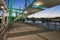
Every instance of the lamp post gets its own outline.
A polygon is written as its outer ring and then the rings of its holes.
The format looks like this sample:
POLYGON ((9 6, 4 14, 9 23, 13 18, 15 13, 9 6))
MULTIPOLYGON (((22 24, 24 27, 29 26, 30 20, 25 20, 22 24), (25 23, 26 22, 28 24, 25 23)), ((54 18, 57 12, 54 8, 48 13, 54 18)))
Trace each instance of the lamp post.
POLYGON ((4 8, 5 7, 1 6, 2 12, 2 25, 1 26, 3 30, 4 28, 5 21, 4 12, 4 8))
POLYGON ((0 40, 6 40, 6 33, 4 32, 6 28, 5 23, 5 17, 4 16, 5 10, 4 6, 1 6, 2 12, 2 20, 1 18, 2 21, 1 26, 1 30, 0 30, 2 33, 1 34, 1 38, 0 36, 1 39, 0 40))

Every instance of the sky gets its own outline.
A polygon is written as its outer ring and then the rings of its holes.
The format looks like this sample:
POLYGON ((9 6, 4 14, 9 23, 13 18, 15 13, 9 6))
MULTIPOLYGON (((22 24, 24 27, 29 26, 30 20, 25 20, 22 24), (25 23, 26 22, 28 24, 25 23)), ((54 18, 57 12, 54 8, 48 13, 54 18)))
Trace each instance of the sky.
MULTIPOLYGON (((16 8, 17 9, 21 8, 23 11, 25 8, 25 1, 27 0, 13 0, 13 2, 12 6, 13 4, 12 8, 16 8)), ((34 1, 32 0, 28 0, 27 5, 27 7, 34 1)), ((5 0, 5 3, 8 9, 8 1, 8 0, 5 0)), ((17 14, 13 13, 13 17, 14 16, 17 14)), ((14 12, 16 11, 14 10, 13 10, 14 12)), ((12 0, 9 1, 11 3, 10 1, 12 0)))
POLYGON ((49 18, 60 17, 60 5, 56 5, 56 6, 49 8, 39 12, 33 14, 28 16, 30 18, 34 17, 35 18, 49 18))
MULTIPOLYGON (((25 1, 27 0, 13 0, 13 8, 20 8, 20 6, 22 10, 23 9, 25 8, 24 4, 25 6, 25 1)), ((33 1, 34 0, 28 0, 27 5, 29 6, 33 1)), ((8 0, 5 0, 5 2, 8 8, 8 0)), ((11 3, 11 2, 10 1, 10 3, 11 3)))
MULTIPOLYGON (((55 12, 56 14, 55 15, 59 15, 60 16, 60 5, 59 6, 57 4, 56 7, 54 9, 48 10, 49 8, 48 9, 45 9, 45 11, 44 10, 42 12, 38 12, 38 13, 33 14, 33 15, 38 17, 39 16, 40 17, 40 14, 41 14, 41 16, 46 16, 52 12, 55 12), (43 12, 45 12, 43 13, 43 12), (49 12, 49 13, 48 13, 49 12), (44 15, 43 15, 44 14, 44 15)), ((13 8, 18 8, 21 7, 21 9, 24 9, 26 7, 24 5, 25 4, 25 0, 14 0, 14 2, 13 2, 13 8)), ((30 5, 33 2, 33 0, 29 0, 27 4, 30 5)), ((8 0, 5 0, 6 5, 8 7, 8 0)), ((13 13, 14 16, 16 15, 13 13)), ((1 14, 1 13, 0 13, 1 14)))

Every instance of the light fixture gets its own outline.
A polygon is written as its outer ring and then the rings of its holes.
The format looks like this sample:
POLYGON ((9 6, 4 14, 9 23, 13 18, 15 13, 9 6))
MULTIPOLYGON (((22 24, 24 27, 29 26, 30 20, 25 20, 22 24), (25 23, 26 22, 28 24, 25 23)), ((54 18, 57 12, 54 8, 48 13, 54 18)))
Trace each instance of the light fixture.
POLYGON ((5 7, 1 6, 2 9, 5 7))
POLYGON ((24 13, 29 13, 26 11, 24 11, 24 13))
POLYGON ((38 6, 44 4, 41 2, 36 2, 32 5, 34 5, 38 6))

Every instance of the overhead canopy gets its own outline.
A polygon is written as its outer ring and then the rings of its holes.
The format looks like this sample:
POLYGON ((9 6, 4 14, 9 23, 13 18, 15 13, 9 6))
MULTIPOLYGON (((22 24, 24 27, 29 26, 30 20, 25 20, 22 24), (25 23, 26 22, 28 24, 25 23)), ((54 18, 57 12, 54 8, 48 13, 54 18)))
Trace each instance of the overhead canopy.
POLYGON ((42 5, 46 7, 50 7, 60 4, 60 0, 35 0, 35 2, 39 2, 43 4, 42 5))
POLYGON ((28 16, 28 18, 33 18, 31 17, 38 18, 51 18, 60 17, 60 5, 56 5, 58 6, 55 6, 51 8, 38 12, 28 16))
POLYGON ((2 9, 1 6, 3 6, 5 10, 7 10, 4 0, 0 0, 0 11, 2 9))
POLYGON ((25 10, 28 11, 28 15, 41 11, 42 10, 31 8, 30 7, 27 9, 25 10))
POLYGON ((26 9, 29 13, 30 14, 41 11, 41 9, 39 10, 40 9, 35 9, 31 7, 35 4, 34 3, 36 3, 40 2, 40 6, 41 5, 45 7, 50 8, 52 7, 60 4, 60 0, 35 0, 33 1, 35 2, 26 9))

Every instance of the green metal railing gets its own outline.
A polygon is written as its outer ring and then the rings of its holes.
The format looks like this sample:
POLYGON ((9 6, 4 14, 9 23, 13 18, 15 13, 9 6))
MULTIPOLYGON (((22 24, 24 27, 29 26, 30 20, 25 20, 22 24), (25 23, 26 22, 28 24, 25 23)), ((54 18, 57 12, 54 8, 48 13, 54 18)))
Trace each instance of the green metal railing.
MULTIPOLYGON (((9 1, 8 4, 8 9, 9 15, 7 20, 9 23, 13 21, 13 14, 12 16, 13 10, 15 10, 16 15, 15 19, 17 17, 18 13, 18 11, 21 11, 21 9, 12 8, 14 0, 7 0, 9 1)), ((25 0, 25 4, 24 7, 27 8, 28 4, 26 4, 30 1, 29 0, 25 0)), ((22 13, 23 15, 23 12, 22 13)))

